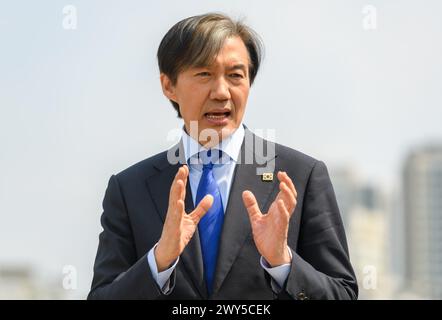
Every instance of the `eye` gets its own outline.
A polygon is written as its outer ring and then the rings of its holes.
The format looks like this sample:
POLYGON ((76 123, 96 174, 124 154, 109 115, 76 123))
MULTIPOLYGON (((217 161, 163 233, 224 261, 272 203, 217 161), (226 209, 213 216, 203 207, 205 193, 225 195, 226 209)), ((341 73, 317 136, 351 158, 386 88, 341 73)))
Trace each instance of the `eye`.
POLYGON ((238 73, 232 73, 234 74, 230 74, 230 77, 238 79, 242 79, 243 77, 243 75, 238 73))
POLYGON ((210 76, 210 73, 208 72, 199 72, 201 73, 197 73, 196 76, 200 76, 205 77, 210 76))

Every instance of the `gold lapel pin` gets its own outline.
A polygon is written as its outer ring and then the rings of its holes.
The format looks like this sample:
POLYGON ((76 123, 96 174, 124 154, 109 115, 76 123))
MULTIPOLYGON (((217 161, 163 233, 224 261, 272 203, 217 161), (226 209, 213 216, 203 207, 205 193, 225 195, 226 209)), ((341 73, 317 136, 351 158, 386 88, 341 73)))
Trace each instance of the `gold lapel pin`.
POLYGON ((270 182, 273 181, 273 173, 263 173, 262 176, 262 181, 270 182))

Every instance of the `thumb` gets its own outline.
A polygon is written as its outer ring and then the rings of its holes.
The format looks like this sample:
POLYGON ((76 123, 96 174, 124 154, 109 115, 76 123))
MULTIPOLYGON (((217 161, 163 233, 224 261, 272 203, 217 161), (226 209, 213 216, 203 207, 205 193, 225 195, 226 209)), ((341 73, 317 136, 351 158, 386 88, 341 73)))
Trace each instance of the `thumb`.
POLYGON ((248 190, 247 190, 242 193, 243 202, 248 212, 250 220, 251 219, 255 219, 258 217, 262 215, 262 214, 260 210, 256 199, 252 192, 248 190))
POLYGON ((212 195, 211 194, 207 194, 199 203, 198 205, 195 209, 190 215, 195 222, 197 224, 198 224, 200 220, 207 212, 211 207, 213 203, 214 199, 212 195))

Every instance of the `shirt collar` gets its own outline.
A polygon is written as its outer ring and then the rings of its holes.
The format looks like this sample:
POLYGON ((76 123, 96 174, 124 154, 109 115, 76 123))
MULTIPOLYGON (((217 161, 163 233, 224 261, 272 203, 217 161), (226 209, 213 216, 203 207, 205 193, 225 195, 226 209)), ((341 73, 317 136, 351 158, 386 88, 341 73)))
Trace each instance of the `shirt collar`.
MULTIPOLYGON (((217 149, 222 151, 226 154, 235 162, 237 161, 245 133, 244 127, 242 122, 239 127, 228 137, 212 148, 210 149, 217 149)), ((188 135, 183 126, 182 133, 182 139, 185 157, 186 160, 189 164, 189 159, 197 154, 202 151, 209 150, 202 146, 194 139, 188 135)))

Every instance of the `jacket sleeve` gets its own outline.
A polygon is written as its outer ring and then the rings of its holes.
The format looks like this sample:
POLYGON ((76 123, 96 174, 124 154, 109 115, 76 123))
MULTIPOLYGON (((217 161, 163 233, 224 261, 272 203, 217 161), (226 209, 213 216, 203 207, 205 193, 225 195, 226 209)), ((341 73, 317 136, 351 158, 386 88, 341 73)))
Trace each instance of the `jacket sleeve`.
POLYGON ((292 250, 292 258, 291 269, 283 291, 278 295, 278 299, 357 299, 358 289, 356 278, 350 261, 344 228, 333 189, 326 166, 323 162, 317 161, 313 167, 307 185, 305 193, 298 245, 296 252, 292 250))
MULTIPOLYGON (((161 299, 163 295, 160 289, 157 285, 152 275, 148 262, 147 255, 143 255, 141 258, 137 259, 133 236, 129 219, 123 196, 120 190, 119 184, 116 176, 111 176, 103 202, 103 212, 101 218, 101 222, 103 229, 99 237, 99 243, 94 268, 94 273, 91 290, 88 295, 88 299, 161 299)), ((170 278, 172 287, 175 279, 175 271, 170 278)))

